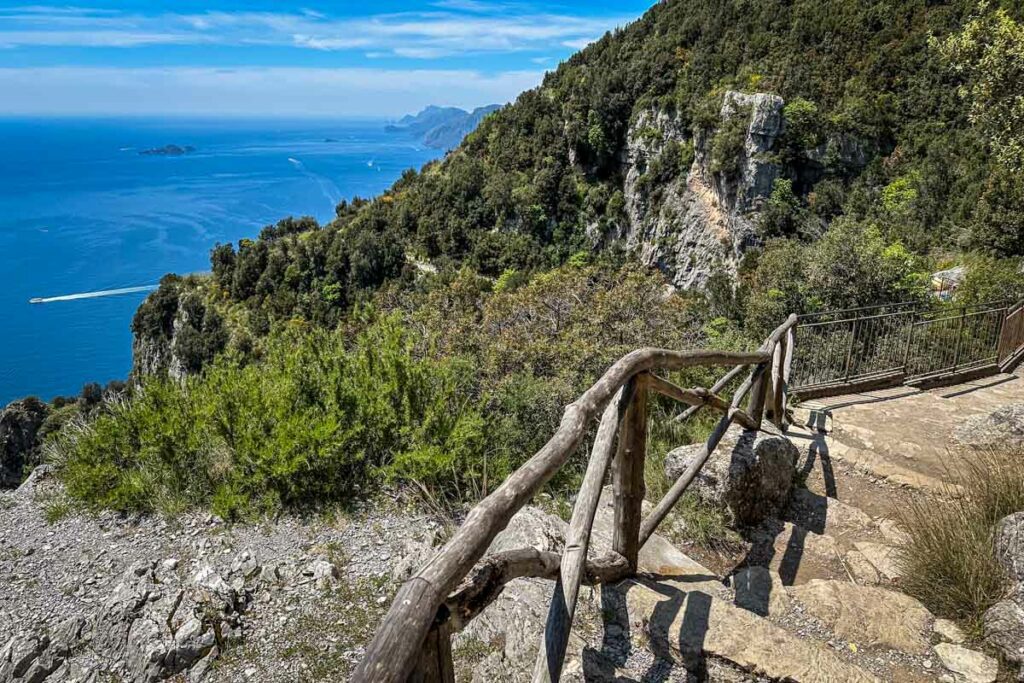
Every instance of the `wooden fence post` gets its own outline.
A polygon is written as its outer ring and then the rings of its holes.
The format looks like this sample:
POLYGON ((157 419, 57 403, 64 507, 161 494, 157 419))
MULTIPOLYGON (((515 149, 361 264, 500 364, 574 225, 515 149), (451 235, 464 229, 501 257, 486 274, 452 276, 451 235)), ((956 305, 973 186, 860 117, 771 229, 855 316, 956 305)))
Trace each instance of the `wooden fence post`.
POLYGON ((445 618, 431 628, 421 649, 419 659, 408 679, 409 683, 455 683, 451 644, 450 620, 445 618))
POLYGON ((796 341, 795 327, 791 327, 786 334, 786 348, 783 357, 783 366, 781 371, 783 400, 782 398, 782 407, 783 413, 780 428, 785 429, 788 424, 787 406, 790 393, 790 381, 796 341))
POLYGON ((773 358, 771 416, 774 423, 781 429, 785 427, 785 403, 786 381, 785 372, 789 341, 789 330, 781 337, 779 342, 776 346, 773 358))
POLYGON ((613 550, 625 558, 631 571, 635 573, 638 563, 640 526, 642 519, 642 504, 645 493, 644 470, 647 430, 647 373, 635 375, 635 389, 632 400, 624 418, 619 435, 618 449, 613 464, 614 519, 613 550))
POLYGON ((754 373, 756 374, 751 388, 747 411, 752 419, 760 426, 764 416, 764 412, 767 396, 772 382, 773 366, 771 359, 755 367, 754 373))

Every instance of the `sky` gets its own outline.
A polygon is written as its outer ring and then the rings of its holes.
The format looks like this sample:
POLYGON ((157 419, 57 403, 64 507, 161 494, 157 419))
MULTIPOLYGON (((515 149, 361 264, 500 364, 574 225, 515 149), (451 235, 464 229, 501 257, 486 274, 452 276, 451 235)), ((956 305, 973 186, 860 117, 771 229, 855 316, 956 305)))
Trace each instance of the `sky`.
POLYGON ((96 116, 133 115, 395 117, 434 104, 465 107, 512 101, 518 93, 540 84, 543 73, 606 32, 638 18, 655 0, 577 0, 561 2, 526 0, 341 1, 303 4, 268 1, 178 0, 174 2, 106 1, 56 5, 33 5, 0 1, 0 115, 96 116))

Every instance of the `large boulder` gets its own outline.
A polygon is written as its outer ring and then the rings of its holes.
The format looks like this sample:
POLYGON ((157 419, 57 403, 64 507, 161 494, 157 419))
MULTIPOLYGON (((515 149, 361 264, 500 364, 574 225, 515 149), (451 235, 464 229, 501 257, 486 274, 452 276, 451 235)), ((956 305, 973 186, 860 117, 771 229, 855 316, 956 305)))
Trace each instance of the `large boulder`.
POLYGON ((1024 448, 1024 403, 1016 403, 1003 406, 989 413, 969 417, 953 431, 953 441, 962 446, 975 449, 987 449, 992 448, 1013 450, 1024 448))
POLYGON ((983 619, 984 635, 987 642, 998 650, 1007 661, 1019 664, 1024 663, 1024 605, 1024 596, 1018 592, 1014 599, 1008 599, 1000 601, 985 612, 983 619))
MULTIPOLYGON (((727 433, 702 468, 690 488, 706 503, 728 510, 735 525, 753 526, 780 512, 789 502, 799 451, 787 437, 775 432, 746 430, 734 425, 727 433)), ((700 454, 703 444, 694 444, 675 449, 666 456, 665 470, 668 477, 675 481, 700 454)))
POLYGON ((1010 595, 987 610, 983 618, 985 639, 1000 652, 1007 661, 1024 665, 1024 512, 1017 512, 1004 518, 995 527, 995 552, 997 558, 1015 585, 1010 595))
POLYGON ((1015 582, 1020 583, 1024 582, 1024 510, 1007 516, 997 524, 995 534, 995 550, 998 559, 1015 582))
POLYGON ((9 403, 0 413, 0 487, 13 487, 19 485, 24 477, 26 465, 31 466, 37 464, 39 451, 38 433, 49 412, 49 406, 34 396, 9 403))

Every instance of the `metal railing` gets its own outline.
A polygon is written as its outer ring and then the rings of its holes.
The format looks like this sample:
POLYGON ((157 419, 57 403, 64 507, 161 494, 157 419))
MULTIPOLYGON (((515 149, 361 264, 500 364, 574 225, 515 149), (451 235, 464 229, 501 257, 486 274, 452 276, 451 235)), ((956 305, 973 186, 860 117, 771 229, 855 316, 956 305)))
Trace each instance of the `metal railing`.
POLYGON ((1016 363, 1024 349, 1024 307, 1007 301, 966 306, 930 306, 914 303, 884 305, 800 315, 795 331, 799 352, 794 356, 792 390, 803 395, 821 395, 847 390, 850 386, 874 383, 891 385, 937 380, 973 371, 994 373, 1016 363))

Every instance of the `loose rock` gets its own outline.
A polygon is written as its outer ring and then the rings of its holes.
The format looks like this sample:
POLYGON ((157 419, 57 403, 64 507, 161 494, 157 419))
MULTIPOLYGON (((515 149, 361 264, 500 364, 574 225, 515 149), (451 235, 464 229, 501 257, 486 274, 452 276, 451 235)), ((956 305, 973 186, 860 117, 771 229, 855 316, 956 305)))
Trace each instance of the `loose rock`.
POLYGON ((953 672, 956 683, 992 683, 996 680, 998 673, 998 663, 994 659, 983 654, 954 644, 946 643, 941 643, 934 648, 946 668, 953 672))

